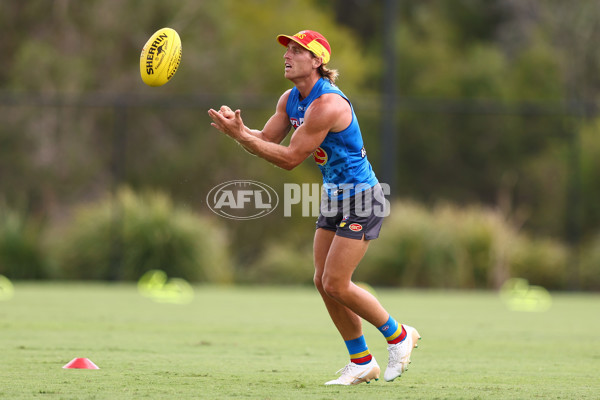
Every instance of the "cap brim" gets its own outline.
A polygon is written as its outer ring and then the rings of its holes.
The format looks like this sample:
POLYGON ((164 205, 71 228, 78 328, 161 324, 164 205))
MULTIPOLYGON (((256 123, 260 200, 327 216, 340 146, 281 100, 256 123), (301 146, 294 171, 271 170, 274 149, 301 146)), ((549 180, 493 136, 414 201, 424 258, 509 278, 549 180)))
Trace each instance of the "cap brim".
POLYGON ((281 34, 277 36, 277 41, 282 45, 286 47, 287 47, 290 41, 293 41, 301 46, 307 50, 312 52, 312 50, 304 44, 298 41, 296 37, 281 34))
POLYGON ((292 40, 292 38, 293 37, 286 35, 281 34, 277 36, 277 40, 281 45, 286 46, 288 45, 290 40, 292 40))

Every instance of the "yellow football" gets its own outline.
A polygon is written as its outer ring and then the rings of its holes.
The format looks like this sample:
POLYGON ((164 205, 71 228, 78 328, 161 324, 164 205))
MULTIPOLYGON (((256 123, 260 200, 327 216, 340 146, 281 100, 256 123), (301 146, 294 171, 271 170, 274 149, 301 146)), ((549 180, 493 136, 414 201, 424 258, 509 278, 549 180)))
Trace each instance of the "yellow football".
POLYGON ((182 55, 182 45, 181 40, 177 32, 171 28, 165 27, 155 32, 147 41, 142 50, 140 58, 140 71, 142 79, 148 86, 162 86, 170 80, 178 69, 182 55))

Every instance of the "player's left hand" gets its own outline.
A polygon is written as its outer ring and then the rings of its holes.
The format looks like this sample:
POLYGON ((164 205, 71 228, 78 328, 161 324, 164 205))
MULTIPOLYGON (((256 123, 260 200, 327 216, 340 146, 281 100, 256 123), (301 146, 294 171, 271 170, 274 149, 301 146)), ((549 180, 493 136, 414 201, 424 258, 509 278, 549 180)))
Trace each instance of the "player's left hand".
POLYGON ((240 139, 244 134, 244 130, 245 126, 241 117, 241 110, 237 110, 234 112, 230 109, 222 113, 213 109, 211 109, 207 112, 213 121, 210 125, 234 139, 240 139))
POLYGON ((226 118, 229 119, 233 119, 235 116, 235 114, 233 110, 229 107, 225 105, 223 105, 218 112, 226 118))

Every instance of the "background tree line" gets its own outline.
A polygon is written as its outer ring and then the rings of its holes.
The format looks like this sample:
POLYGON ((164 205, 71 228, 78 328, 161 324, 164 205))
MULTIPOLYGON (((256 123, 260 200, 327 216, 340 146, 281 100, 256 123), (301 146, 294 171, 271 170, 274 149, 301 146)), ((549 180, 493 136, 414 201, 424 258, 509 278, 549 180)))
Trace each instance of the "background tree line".
MULTIPOLYGON (((286 182, 319 182, 318 170, 309 160, 289 174, 247 154, 210 127, 206 109, 224 104, 241 108, 246 125, 260 128, 272 113, 278 98, 291 84, 283 78, 283 48, 275 42, 275 35, 307 28, 321 31, 334 47, 331 67, 340 69, 339 87, 351 98, 361 123, 369 156, 378 172, 383 165, 381 129, 385 118, 394 118, 396 129, 394 198, 414 200, 429 207, 448 202, 461 207, 480 204, 497 210, 511 225, 533 237, 546 237, 567 243, 577 255, 581 247, 594 248, 600 233, 600 188, 596 181, 600 154, 596 102, 600 87, 598 51, 600 11, 595 1, 525 0, 398 0, 394 6, 395 98, 393 115, 385 114, 382 93, 385 80, 384 17, 389 2, 372 0, 326 1, 225 0, 218 2, 191 1, 35 0, 0 3, 1 52, 4 62, 0 74, 0 202, 6 209, 16 210, 50 232, 61 232, 74 221, 75 209, 103 198, 125 185, 136 191, 160 190, 179 203, 212 220, 205 203, 206 193, 216 184, 233 179, 257 179, 278 189, 286 182), (178 30, 183 42, 183 62, 173 80, 161 88, 145 87, 139 77, 139 52, 148 35, 164 25, 178 30)), ((314 220, 298 216, 284 221, 280 212, 255 222, 215 221, 226 228, 236 268, 249 269, 281 244, 301 245, 310 242, 314 220)))

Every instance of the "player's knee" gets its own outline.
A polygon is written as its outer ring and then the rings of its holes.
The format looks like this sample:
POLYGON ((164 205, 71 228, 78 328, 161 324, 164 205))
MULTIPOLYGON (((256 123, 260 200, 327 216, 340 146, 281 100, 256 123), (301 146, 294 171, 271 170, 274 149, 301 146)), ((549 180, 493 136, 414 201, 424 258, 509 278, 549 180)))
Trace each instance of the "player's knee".
POLYGON ((325 293, 325 289, 324 291, 322 276, 319 274, 317 274, 315 273, 313 280, 315 286, 320 293, 325 293))
POLYGON ((329 277, 324 277, 322 282, 324 292, 330 297, 336 299, 342 299, 345 293, 345 285, 341 282, 335 279, 327 278, 329 277))
POLYGON ((313 278, 313 282, 316 288, 320 290, 323 288, 321 277, 315 274, 313 278))

